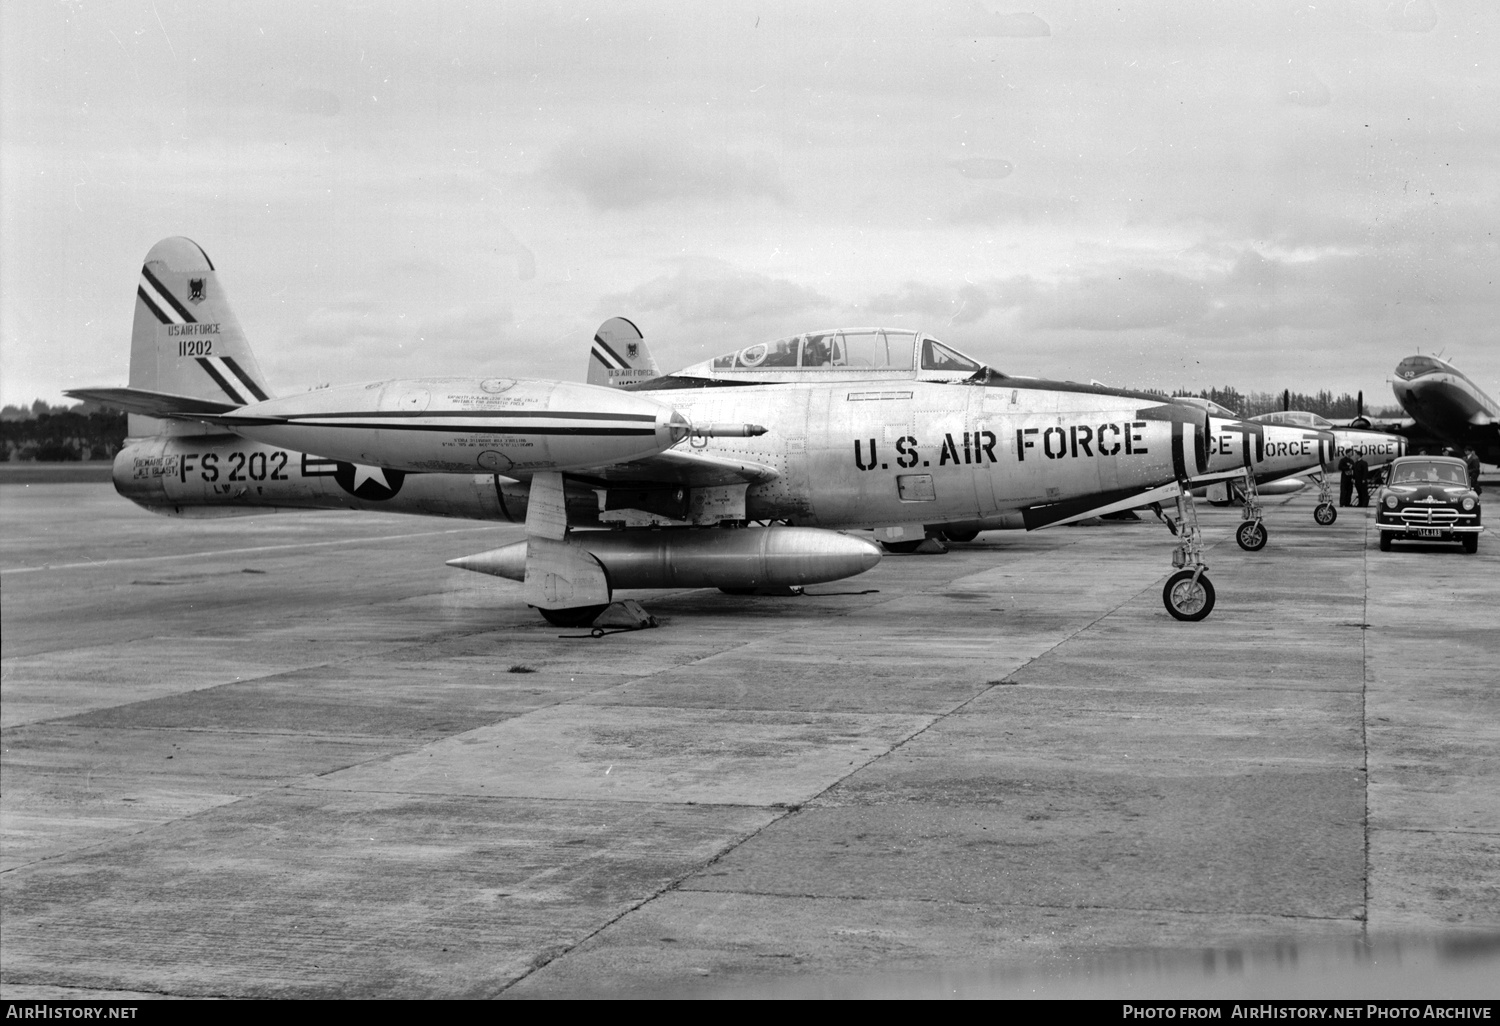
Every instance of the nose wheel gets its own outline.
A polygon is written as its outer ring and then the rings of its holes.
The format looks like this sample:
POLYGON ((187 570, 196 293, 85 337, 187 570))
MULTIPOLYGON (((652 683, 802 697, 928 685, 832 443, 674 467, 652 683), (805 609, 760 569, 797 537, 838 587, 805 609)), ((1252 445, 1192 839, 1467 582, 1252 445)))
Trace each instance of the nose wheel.
MULTIPOLYGON (((1197 522, 1195 505, 1190 490, 1184 486, 1177 497, 1175 517, 1164 516, 1159 505, 1153 505, 1153 510, 1180 543, 1173 549, 1172 562, 1177 571, 1168 578, 1163 590, 1163 602, 1168 612, 1177 620, 1198 621, 1207 617, 1215 605, 1215 590, 1205 573, 1207 567, 1202 560, 1201 530, 1197 522)), ((1245 527, 1255 522, 1247 521, 1245 527)))
POLYGON ((1243 522, 1236 532, 1236 541, 1244 551, 1258 551, 1264 548, 1267 541, 1268 534, 1263 524, 1257 520, 1243 522))
POLYGON ((1204 619, 1212 611, 1216 598, 1213 584, 1199 569, 1195 571, 1184 569, 1173 574, 1166 583, 1163 590, 1163 601, 1169 613, 1178 620, 1194 622, 1204 619))

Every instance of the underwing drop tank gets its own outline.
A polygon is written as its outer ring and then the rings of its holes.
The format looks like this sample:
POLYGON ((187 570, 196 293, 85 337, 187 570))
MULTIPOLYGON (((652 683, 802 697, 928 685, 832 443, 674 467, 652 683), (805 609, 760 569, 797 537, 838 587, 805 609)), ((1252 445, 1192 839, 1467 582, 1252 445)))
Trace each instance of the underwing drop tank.
MULTIPOLYGON (((698 588, 744 589, 799 586, 841 580, 873 568, 881 559, 881 549, 871 540, 816 528, 775 527, 742 529, 670 529, 650 532, 574 531, 567 536, 567 544, 591 555, 604 569, 611 589, 698 588)), ((449 561, 447 565, 519 581, 524 581, 529 542, 521 541, 495 549, 449 561)))

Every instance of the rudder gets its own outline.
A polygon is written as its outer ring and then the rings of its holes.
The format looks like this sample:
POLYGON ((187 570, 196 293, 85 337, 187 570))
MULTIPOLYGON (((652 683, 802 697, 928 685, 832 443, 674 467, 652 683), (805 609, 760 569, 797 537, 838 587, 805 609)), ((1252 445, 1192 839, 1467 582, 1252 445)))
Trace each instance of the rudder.
MULTIPOLYGON (((206 252, 189 238, 176 237, 163 240, 149 250, 138 279, 133 326, 129 382, 131 388, 243 405, 268 399, 272 395, 206 252)), ((131 436, 199 434, 213 429, 190 422, 167 421, 131 414, 128 432, 131 436)))

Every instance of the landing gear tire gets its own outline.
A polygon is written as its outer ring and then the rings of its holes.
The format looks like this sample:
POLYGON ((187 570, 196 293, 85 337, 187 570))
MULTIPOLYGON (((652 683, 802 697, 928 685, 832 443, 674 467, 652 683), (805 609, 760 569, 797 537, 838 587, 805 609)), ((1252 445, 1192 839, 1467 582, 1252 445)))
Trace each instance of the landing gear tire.
POLYGON ((973 541, 977 536, 980 531, 964 531, 944 530, 943 537, 947 540, 953 542, 965 543, 973 541))
POLYGON ((1173 574, 1167 581, 1163 590, 1163 601, 1169 613, 1176 619, 1186 621, 1199 621, 1207 617, 1214 607, 1215 593, 1213 586, 1206 576, 1200 574, 1195 582, 1194 571, 1185 569, 1173 574))
POLYGON ((1392 544, 1393 536, 1391 533, 1382 531, 1380 534, 1379 547, 1381 552, 1388 552, 1392 551, 1392 544))
POLYGON ((1247 551, 1259 551, 1266 545, 1268 533, 1262 523, 1255 521, 1246 521, 1240 525, 1236 532, 1236 540, 1240 547, 1247 551))
POLYGON ((879 543, 886 552, 894 553, 907 554, 916 552, 925 539, 912 541, 887 542, 883 541, 879 543))
POLYGON ((608 606, 607 604, 555 609, 537 609, 543 618, 550 624, 557 627, 574 628, 589 626, 608 606))
POLYGON ((1315 509, 1314 514, 1314 518, 1317 524, 1321 526, 1328 526, 1333 524, 1337 518, 1337 508, 1330 503, 1321 503, 1315 509))
POLYGON ((1463 551, 1468 554, 1473 554, 1477 553, 1478 545, 1478 534, 1464 534, 1462 541, 1463 551))

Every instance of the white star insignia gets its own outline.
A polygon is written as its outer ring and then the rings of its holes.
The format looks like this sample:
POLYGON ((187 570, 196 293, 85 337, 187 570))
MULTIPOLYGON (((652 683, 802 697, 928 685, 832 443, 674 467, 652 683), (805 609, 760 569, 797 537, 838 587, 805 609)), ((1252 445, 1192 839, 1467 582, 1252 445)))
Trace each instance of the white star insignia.
POLYGON ((389 492, 391 487, 385 476, 383 468, 353 464, 355 472, 351 491, 357 491, 364 481, 373 481, 389 492))

